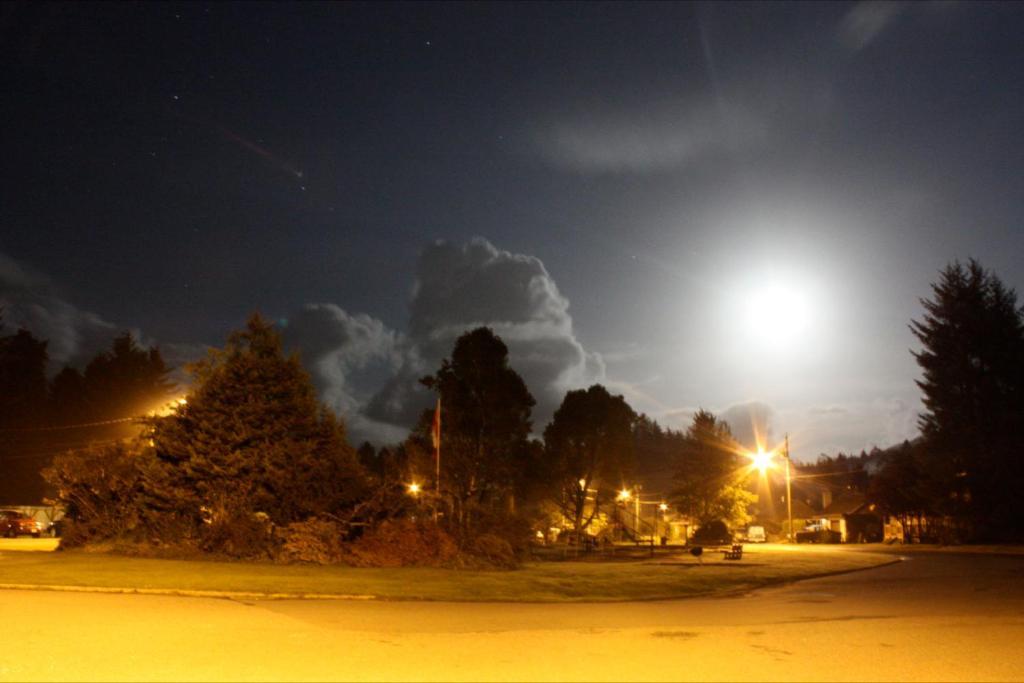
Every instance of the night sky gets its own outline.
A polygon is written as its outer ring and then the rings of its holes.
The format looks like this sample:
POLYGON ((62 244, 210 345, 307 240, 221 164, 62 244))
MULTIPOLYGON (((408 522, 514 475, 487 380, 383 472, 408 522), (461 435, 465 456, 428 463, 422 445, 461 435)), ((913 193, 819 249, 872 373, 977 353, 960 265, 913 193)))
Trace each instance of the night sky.
POLYGON ((566 389, 602 382, 666 426, 684 427, 697 406, 723 414, 742 437, 755 413, 776 439, 789 431, 797 458, 889 445, 915 435, 919 397, 909 324, 940 269, 953 259, 978 258, 1013 288, 1024 288, 1024 12, 1018 3, 861 3, 844 4, 225 4, 6 4, 0 7, 2 153, 0 157, 0 299, 8 332, 21 324, 49 339, 53 364, 82 364, 119 330, 133 330, 177 364, 224 340, 254 309, 279 322, 289 345, 300 350, 325 400, 345 416, 355 439, 398 440, 429 399, 414 380, 435 369, 461 331, 481 323, 495 327, 539 402, 534 425, 539 433, 566 389))

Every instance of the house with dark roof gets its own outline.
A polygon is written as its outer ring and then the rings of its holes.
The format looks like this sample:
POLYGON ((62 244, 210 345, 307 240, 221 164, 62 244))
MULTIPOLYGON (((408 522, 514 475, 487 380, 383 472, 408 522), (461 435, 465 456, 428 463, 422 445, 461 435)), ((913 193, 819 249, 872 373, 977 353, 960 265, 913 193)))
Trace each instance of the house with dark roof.
POLYGON ((867 501, 863 493, 856 491, 842 491, 821 511, 820 518, 828 521, 830 529, 839 533, 841 542, 879 542, 883 540, 883 518, 874 504, 867 501))

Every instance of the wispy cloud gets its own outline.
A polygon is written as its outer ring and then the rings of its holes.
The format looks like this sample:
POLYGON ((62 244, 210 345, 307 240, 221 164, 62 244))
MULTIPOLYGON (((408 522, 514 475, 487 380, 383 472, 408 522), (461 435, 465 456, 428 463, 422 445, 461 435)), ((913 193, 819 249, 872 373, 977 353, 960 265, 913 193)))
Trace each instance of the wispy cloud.
POLYGON ((906 4, 902 2, 877 0, 865 0, 856 4, 845 14, 840 23, 838 35, 841 44, 853 51, 858 51, 865 48, 896 22, 906 9, 906 4))
MULTIPOLYGON (((553 119, 536 131, 536 143, 541 155, 553 165, 571 170, 592 173, 640 173, 670 170, 686 166, 713 152, 747 146, 763 139, 765 132, 763 122, 740 107, 724 108, 721 102, 709 102, 660 102, 639 104, 635 107, 621 108, 618 113, 595 114, 588 112, 553 119)), ((607 112, 609 107, 602 107, 601 112, 607 112)))

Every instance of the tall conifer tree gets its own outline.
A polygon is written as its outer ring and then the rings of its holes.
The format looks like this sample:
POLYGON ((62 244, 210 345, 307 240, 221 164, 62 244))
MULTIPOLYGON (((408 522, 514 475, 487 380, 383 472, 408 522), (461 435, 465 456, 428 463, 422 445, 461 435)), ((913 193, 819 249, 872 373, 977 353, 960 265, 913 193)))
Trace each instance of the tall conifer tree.
POLYGON ((192 368, 196 382, 186 404, 169 417, 153 420, 153 457, 145 475, 145 488, 152 505, 163 513, 170 513, 197 531, 203 523, 264 513, 276 524, 286 524, 316 514, 338 512, 362 494, 363 477, 353 449, 347 444, 342 424, 318 402, 312 382, 296 356, 285 357, 279 336, 270 323, 254 314, 244 331, 233 333, 224 349, 215 351, 192 368))
POLYGON ((943 270, 930 300, 921 300, 926 312, 922 320, 911 322, 911 329, 924 348, 913 353, 924 375, 918 382, 926 410, 919 420, 926 443, 929 474, 942 483, 942 511, 968 520, 979 537, 1024 539, 1024 518, 1017 503, 1024 486, 1024 460, 1020 456, 1020 429, 1024 421, 1024 324, 1015 293, 972 258, 966 266, 956 261, 943 270))

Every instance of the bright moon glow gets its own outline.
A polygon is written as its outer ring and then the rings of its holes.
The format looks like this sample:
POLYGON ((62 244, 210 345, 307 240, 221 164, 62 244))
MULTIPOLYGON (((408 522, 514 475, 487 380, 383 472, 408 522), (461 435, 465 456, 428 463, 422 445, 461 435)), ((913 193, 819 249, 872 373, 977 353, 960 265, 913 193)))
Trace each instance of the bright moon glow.
POLYGON ((808 299, 801 289, 793 285, 777 282, 770 282, 753 288, 745 298, 744 326, 748 329, 748 335, 757 340, 759 346, 769 348, 784 348, 794 345, 807 331, 809 326, 810 310, 808 299))

